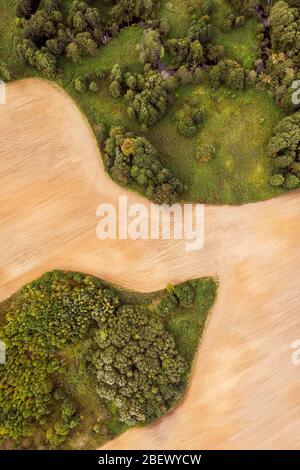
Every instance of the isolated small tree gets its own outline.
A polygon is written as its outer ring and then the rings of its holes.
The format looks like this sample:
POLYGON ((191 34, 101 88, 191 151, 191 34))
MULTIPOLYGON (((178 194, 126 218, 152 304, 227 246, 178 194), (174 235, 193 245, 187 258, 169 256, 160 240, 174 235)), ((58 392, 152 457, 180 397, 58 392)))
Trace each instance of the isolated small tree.
POLYGON ((123 79, 123 73, 119 65, 120 64, 115 64, 112 69, 111 72, 111 81, 116 81, 121 82, 123 79))
POLYGON ((242 14, 241 16, 238 16, 235 20, 235 27, 242 27, 245 23, 245 18, 242 14))
POLYGON ((206 114, 204 109, 202 108, 197 108, 192 111, 192 119, 195 124, 199 125, 204 119, 206 114))
POLYGON ((97 83, 98 82, 92 81, 89 85, 89 90, 95 93, 99 91, 99 87, 97 83))
POLYGON ((122 91, 120 83, 118 81, 114 80, 110 85, 110 94, 115 98, 120 98, 122 94, 122 91))
POLYGON ((193 42, 192 42, 190 46, 190 50, 188 58, 188 62, 192 65, 195 66, 199 65, 203 62, 204 58, 203 48, 202 47, 201 43, 197 40, 193 42))
POLYGON ((69 43, 66 49, 66 54, 68 59, 74 63, 78 63, 80 60, 80 55, 79 48, 76 42, 72 41, 74 42, 69 43))
POLYGON ((16 16, 24 18, 29 19, 31 15, 35 12, 39 5, 40 1, 41 0, 18 0, 16 6, 16 16))
POLYGON ((76 78, 74 82, 74 87, 77 92, 82 93, 86 92, 86 86, 85 81, 80 78, 76 78))

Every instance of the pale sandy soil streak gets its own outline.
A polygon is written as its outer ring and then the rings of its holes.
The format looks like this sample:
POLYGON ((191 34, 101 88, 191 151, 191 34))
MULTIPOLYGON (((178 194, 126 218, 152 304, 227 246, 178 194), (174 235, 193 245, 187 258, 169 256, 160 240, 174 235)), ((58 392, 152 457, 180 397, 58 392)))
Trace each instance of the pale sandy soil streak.
POLYGON ((131 202, 142 200, 137 195, 124 191, 111 181, 104 172, 97 147, 89 127, 69 97, 45 82, 34 79, 14 83, 8 86, 8 104, 0 108, 0 174, 1 178, 0 191, 0 300, 5 299, 23 285, 46 271, 54 268, 83 271, 138 291, 149 291, 165 287, 168 282, 174 283, 194 277, 217 275, 220 280, 218 297, 196 361, 190 386, 183 404, 154 426, 129 432, 108 444, 107 448, 135 449, 154 448, 185 449, 216 448, 300 448, 300 368, 291 364, 291 342, 300 337, 300 262, 300 193, 296 192, 276 200, 240 207, 206 207, 205 248, 200 252, 187 253, 182 242, 137 241, 98 241, 95 234, 97 219, 95 213, 99 202, 116 202, 119 194, 127 194, 131 202))

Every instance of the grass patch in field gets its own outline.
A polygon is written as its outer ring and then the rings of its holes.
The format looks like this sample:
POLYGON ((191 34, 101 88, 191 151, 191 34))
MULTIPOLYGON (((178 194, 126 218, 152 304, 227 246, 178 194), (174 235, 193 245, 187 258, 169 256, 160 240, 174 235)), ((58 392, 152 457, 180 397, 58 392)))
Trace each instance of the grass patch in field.
POLYGON ((271 169, 266 150, 267 143, 277 122, 282 118, 283 114, 276 106, 272 99, 265 94, 254 89, 250 89, 233 93, 223 88, 213 92, 206 84, 197 86, 187 86, 179 90, 177 99, 174 105, 160 122, 148 132, 148 139, 161 151, 163 164, 172 169, 176 176, 186 184, 187 190, 182 199, 190 201, 200 201, 210 203, 220 203, 237 204, 266 199, 282 193, 282 191, 271 187, 268 182, 271 169), (182 107, 186 99, 193 96, 199 97, 202 107, 206 110, 207 116, 196 137, 189 139, 182 136, 177 131, 174 117, 182 107), (216 156, 208 163, 197 162, 194 156, 198 145, 211 144, 216 145, 217 151, 216 156))
POLYGON ((213 279, 209 278, 194 281, 195 287, 195 304, 190 308, 186 308, 178 307, 168 318, 168 328, 174 337, 179 351, 184 358, 191 364, 199 344, 199 338, 202 334, 208 314, 212 307, 215 300, 217 285, 213 279))
POLYGON ((234 10, 232 6, 225 0, 215 0, 212 18, 212 24, 214 25, 215 29, 213 40, 213 44, 220 44, 224 46, 225 54, 226 57, 237 60, 239 62, 245 67, 249 69, 253 67, 254 62, 258 57, 259 39, 258 41, 259 24, 257 18, 248 18, 243 26, 236 28, 234 28, 227 32, 222 32, 222 26, 224 22, 225 14, 228 11, 233 12, 235 16, 239 16, 238 12, 234 10))

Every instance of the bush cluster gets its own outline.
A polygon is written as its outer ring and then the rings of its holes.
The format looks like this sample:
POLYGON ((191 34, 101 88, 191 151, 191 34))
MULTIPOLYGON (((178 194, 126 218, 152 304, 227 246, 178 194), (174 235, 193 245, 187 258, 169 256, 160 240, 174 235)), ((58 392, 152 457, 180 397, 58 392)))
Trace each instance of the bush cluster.
POLYGON ((106 75, 107 75, 106 71, 100 71, 102 72, 90 73, 82 76, 78 76, 74 79, 73 84, 74 87, 76 91, 80 93, 84 93, 88 91, 95 93, 97 93, 102 85, 104 79, 105 80, 106 79, 106 75))
POLYGON ((193 66, 197 66, 201 65, 204 61, 204 53, 202 45, 199 40, 191 41, 186 38, 181 39, 169 39, 166 44, 166 49, 170 56, 172 61, 173 66, 179 67, 183 64, 193 66))
POLYGON ((199 11, 195 12, 191 17, 190 24, 185 38, 173 38, 166 41, 166 49, 170 56, 173 66, 177 68, 183 65, 187 67, 197 67, 204 63, 206 52, 213 35, 213 30, 210 21, 210 15, 212 11, 212 3, 207 1, 202 6, 199 11))
POLYGON ((197 133, 201 124, 205 117, 205 111, 200 105, 197 99, 188 99, 185 104, 178 114, 177 119, 177 129, 179 133, 185 137, 190 138, 194 137, 197 133))
POLYGON ((273 95, 278 105, 287 112, 294 111, 299 108, 298 104, 293 103, 292 96, 294 90, 292 86, 293 82, 300 79, 300 7, 298 2, 291 1, 287 2, 280 0, 272 6, 270 14, 270 28, 272 52, 268 57, 266 64, 266 70, 260 76, 260 80, 261 86, 268 89, 273 95))
POLYGON ((103 319, 95 337, 97 351, 91 350, 91 369, 97 384, 97 391, 100 397, 116 405, 121 421, 131 425, 148 422, 159 417, 167 411, 173 403, 181 397, 184 385, 185 363, 178 353, 172 336, 168 333, 159 317, 145 309, 125 305, 118 308, 115 313, 103 319))
POLYGON ((228 59, 224 59, 214 66, 210 67, 208 74, 210 83, 212 88, 216 89, 223 85, 230 89, 242 89, 245 87, 246 75, 244 68, 236 61, 228 59))
POLYGON ((174 286, 172 285, 168 287, 167 293, 163 296, 156 309, 158 313, 164 316, 169 314, 178 306, 185 308, 189 308, 194 303, 195 293, 195 289, 192 281, 187 281, 187 282, 174 286))
POLYGON ((244 15, 247 16, 254 16, 256 13, 256 7, 262 4, 262 5, 266 6, 267 2, 264 0, 230 0, 230 2, 233 6, 235 8, 244 15))
POLYGON ((35 13, 40 4, 41 0, 17 0, 16 9, 16 16, 19 17, 23 18, 28 19, 32 16, 31 15, 35 13))
POLYGON ((143 137, 137 137, 123 129, 125 128, 116 127, 110 130, 109 138, 106 140, 104 148, 105 153, 104 158, 107 170, 116 178, 120 181, 126 183, 133 181, 145 191, 147 196, 159 204, 171 204, 176 201, 183 190, 183 186, 177 178, 175 178, 169 170, 163 167, 159 160, 159 155, 155 148, 143 137))
POLYGON ((82 56, 91 55, 95 55, 97 48, 103 39, 104 31, 104 26, 97 8, 91 6, 84 1, 78 0, 74 0, 70 6, 67 20, 65 20, 61 10, 61 0, 42 0, 37 7, 32 8, 28 8, 26 2, 20 3, 16 11, 17 15, 24 17, 23 39, 19 42, 18 49, 19 53, 24 61, 48 75, 54 75, 57 71, 57 61, 60 56, 66 55, 69 60, 74 62, 78 62, 82 56))
POLYGON ((151 70, 143 75, 139 74, 124 73, 120 67, 116 64, 112 69, 111 76, 110 92, 113 97, 117 98, 124 96, 127 107, 127 112, 129 117, 137 120, 146 127, 153 126, 166 112, 169 100, 168 84, 157 71, 151 70))
POLYGON ((127 25, 135 21, 140 20, 146 21, 155 18, 155 9, 158 2, 157 0, 117 0, 111 11, 111 15, 115 23, 122 25, 123 23, 127 25))

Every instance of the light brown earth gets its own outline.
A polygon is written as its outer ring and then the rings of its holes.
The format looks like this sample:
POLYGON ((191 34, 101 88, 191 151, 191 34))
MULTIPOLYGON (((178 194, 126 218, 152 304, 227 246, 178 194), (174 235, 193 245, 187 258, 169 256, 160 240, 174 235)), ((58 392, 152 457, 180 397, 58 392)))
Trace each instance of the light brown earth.
POLYGON ((57 269, 80 270, 137 291, 151 291, 191 278, 205 276, 218 276, 220 283, 217 300, 196 360, 190 386, 182 405, 152 427, 130 431, 108 444, 107 448, 131 449, 282 448, 300 448, 300 368, 291 363, 291 342, 300 337, 300 191, 271 201, 240 207, 206 207, 205 246, 202 251, 187 253, 182 241, 99 241, 96 236, 96 209, 100 202, 116 203, 119 194, 128 195, 130 202, 144 201, 135 194, 126 192, 112 182, 104 172, 96 143, 89 127, 72 101, 65 93, 42 81, 32 79, 8 85, 8 105, 0 107, 0 218, 1 222, 0 241, 0 300, 5 299, 19 288, 48 270, 57 269))

